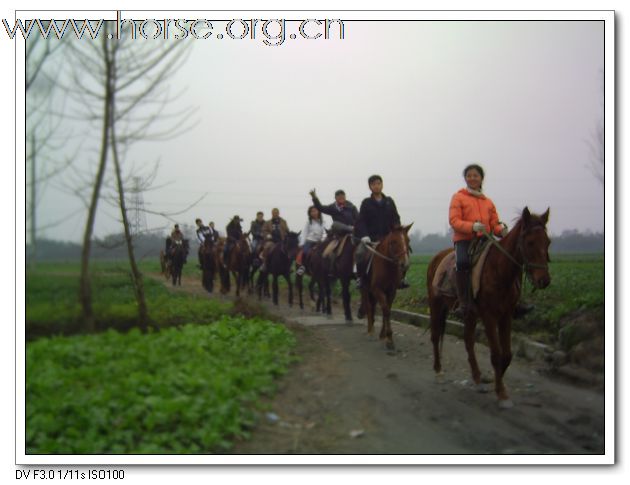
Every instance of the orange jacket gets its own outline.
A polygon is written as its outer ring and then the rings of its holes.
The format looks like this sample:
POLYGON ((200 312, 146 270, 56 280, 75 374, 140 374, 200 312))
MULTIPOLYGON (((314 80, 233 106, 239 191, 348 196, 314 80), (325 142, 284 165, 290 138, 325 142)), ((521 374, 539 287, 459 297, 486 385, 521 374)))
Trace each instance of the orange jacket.
MULTIPOLYGON (((477 196, 470 194, 465 187, 454 194, 450 202, 449 215, 449 222, 454 231, 453 237, 453 241, 468 240, 472 239, 475 235, 472 230, 473 222, 480 221, 485 225, 488 232, 494 232, 495 235, 500 235, 503 228, 499 221, 498 215, 495 207, 491 199, 483 195, 477 196)), ((482 232, 476 235, 481 236, 482 232)))

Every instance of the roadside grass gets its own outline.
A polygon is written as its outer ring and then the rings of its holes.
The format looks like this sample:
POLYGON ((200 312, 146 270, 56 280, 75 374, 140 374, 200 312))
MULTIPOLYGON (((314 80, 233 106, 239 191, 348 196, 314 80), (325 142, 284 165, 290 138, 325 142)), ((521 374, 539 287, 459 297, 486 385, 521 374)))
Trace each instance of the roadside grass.
POLYGON ((291 351, 296 341, 285 327, 265 320, 224 317, 208 325, 189 324, 143 335, 136 329, 125 334, 112 330, 97 334, 39 339, 26 345, 26 449, 29 454, 140 454, 212 453, 229 451, 234 439, 246 439, 258 413, 262 409, 261 398, 274 392, 274 378, 285 373, 293 358, 291 351))

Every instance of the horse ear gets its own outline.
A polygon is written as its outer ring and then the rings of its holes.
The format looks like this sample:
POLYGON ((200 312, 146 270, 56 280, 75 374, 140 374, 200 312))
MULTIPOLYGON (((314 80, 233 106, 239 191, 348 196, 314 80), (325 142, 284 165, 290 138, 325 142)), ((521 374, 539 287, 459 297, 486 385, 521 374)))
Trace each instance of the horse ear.
POLYGON ((546 225, 548 222, 550 210, 549 206, 548 208, 541 216, 541 218, 546 227, 546 225))
POLYGON ((298 236, 300 235, 302 231, 301 230, 295 235, 298 236))
POLYGON ((412 222, 412 223, 404 227, 405 232, 408 233, 412 226, 413 226, 414 222, 412 222))
POLYGON ((526 226, 529 225, 530 220, 531 218, 531 214, 527 206, 523 209, 522 215, 522 217, 521 215, 523 221, 526 226))

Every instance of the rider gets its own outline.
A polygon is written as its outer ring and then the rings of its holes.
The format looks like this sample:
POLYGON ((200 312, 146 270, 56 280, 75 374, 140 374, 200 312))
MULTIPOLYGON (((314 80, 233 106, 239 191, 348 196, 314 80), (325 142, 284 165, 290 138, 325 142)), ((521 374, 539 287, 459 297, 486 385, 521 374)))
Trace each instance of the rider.
POLYGON ((260 258, 263 262, 260 270, 264 271, 266 257, 277 242, 284 241, 289 231, 286 221, 280 217, 279 209, 273 207, 271 214, 272 214, 272 218, 264 223, 262 231, 264 242, 260 258))
POLYGON ((449 223, 453 230, 453 237, 456 259, 456 286, 459 303, 459 307, 455 312, 461 317, 467 317, 472 303, 469 248, 472 240, 476 237, 483 236, 483 230, 498 236, 504 236, 507 232, 507 226, 500 221, 493 201, 482 192, 482 184, 485 176, 483 168, 477 164, 470 164, 462 171, 467 186, 461 189, 452 196, 449 209, 449 223))
MULTIPOLYGON (((368 180, 368 184, 371 191, 371 196, 363 200, 360 208, 358 221, 355 227, 355 235, 362 240, 355 253, 355 259, 357 267, 357 287, 361 289, 369 260, 366 245, 375 242, 380 242, 391 230, 395 226, 400 224, 400 218, 394 200, 382 193, 383 181, 381 175, 371 175, 368 180)), ((409 286, 404 277, 401 281, 400 288, 405 288, 409 286)))
POLYGON ((183 234, 179 228, 179 224, 175 224, 170 236, 167 236, 165 244, 165 259, 170 260, 172 255, 171 252, 172 245, 177 241, 183 241, 184 239, 183 234))
POLYGON ((305 271, 304 262, 308 254, 314 245, 315 245, 325 240, 326 235, 326 231, 320 211, 314 206, 310 206, 307 212, 308 221, 300 236, 302 248, 302 250, 295 259, 299 266, 296 272, 299 275, 303 275, 305 271))
POLYGON ((230 252, 234 246, 241 238, 243 234, 242 228, 240 223, 244 220, 237 215, 235 215, 226 227, 227 240, 224 247, 223 256, 223 262, 226 267, 228 263, 228 256, 230 252))
POLYGON ((344 191, 340 189, 335 192, 335 202, 325 206, 322 205, 317 196, 314 188, 308 193, 311 195, 314 207, 318 209, 322 213, 331 216, 333 220, 332 230, 342 232, 352 232, 358 218, 358 212, 356 208, 350 201, 346 200, 346 195, 344 191))
POLYGON ((210 222, 209 224, 210 234, 211 232, 212 241, 216 243, 219 240, 220 236, 219 231, 215 229, 215 224, 214 222, 210 222))
POLYGON ((204 226, 201 219, 197 218, 195 222, 197 226, 196 234, 199 245, 198 254, 199 264, 199 268, 203 268, 203 262, 202 257, 201 250, 204 244, 206 237, 212 234, 211 230, 208 226, 204 226))
MULTIPOLYGON (((335 202, 323 207, 317 196, 314 188, 308 193, 311 195, 314 206, 324 214, 330 215, 333 220, 330 233, 334 238, 341 237, 345 234, 352 233, 358 219, 358 212, 354 204, 347 200, 345 192, 341 189, 335 191, 335 202)), ((324 257, 328 257, 330 261, 330 273, 333 274, 336 255, 336 243, 331 243, 324 252, 324 257)))
POLYGON ((256 219, 253 221, 251 221, 250 228, 250 233, 252 237, 252 254, 257 255, 260 247, 263 240, 263 226, 265 223, 264 219, 264 215, 262 211, 258 211, 256 215, 256 219))

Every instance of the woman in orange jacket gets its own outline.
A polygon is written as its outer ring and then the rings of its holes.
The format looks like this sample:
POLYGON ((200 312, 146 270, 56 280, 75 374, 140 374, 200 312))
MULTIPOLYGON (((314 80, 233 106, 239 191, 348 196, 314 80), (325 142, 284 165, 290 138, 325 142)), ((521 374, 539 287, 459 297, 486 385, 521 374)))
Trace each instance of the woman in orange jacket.
POLYGON ((456 257, 456 275, 458 299, 460 304, 459 311, 463 316, 467 315, 471 305, 470 286, 470 261, 468 252, 470 244, 474 237, 481 237, 483 229, 500 237, 507 233, 507 226, 500 221, 494 203, 482 191, 482 185, 484 177, 484 171, 482 167, 476 164, 471 164, 464 169, 463 173, 467 186, 454 194, 450 202, 449 215, 449 222, 454 231, 453 235, 456 257))

